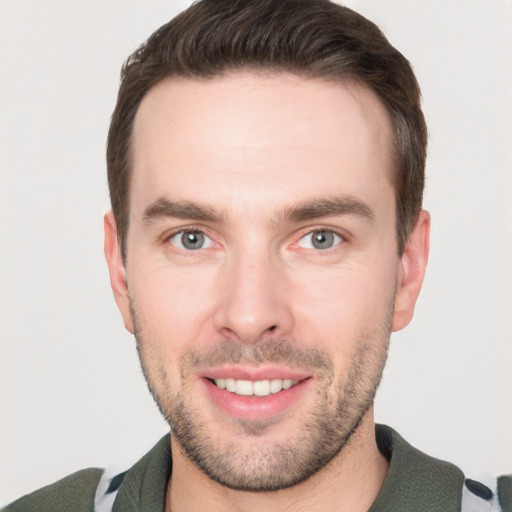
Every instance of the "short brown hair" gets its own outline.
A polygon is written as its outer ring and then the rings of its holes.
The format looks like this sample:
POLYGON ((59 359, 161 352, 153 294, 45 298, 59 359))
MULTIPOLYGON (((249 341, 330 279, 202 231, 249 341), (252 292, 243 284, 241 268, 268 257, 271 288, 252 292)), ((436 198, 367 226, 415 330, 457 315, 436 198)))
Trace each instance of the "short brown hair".
POLYGON ((396 224, 398 252, 402 253, 422 205, 427 138, 427 130, 420 104, 420 90, 409 62, 388 41, 376 25, 354 11, 326 0, 200 0, 157 30, 126 60, 121 73, 121 84, 108 135, 107 152, 108 179, 112 208, 117 222, 122 254, 126 258, 126 239, 129 215, 129 188, 131 168, 131 138, 135 116, 141 101, 150 88, 166 77, 210 78, 234 69, 253 68, 290 72, 303 77, 354 81, 371 89, 384 105, 389 115, 394 136, 394 183, 396 195, 396 224))

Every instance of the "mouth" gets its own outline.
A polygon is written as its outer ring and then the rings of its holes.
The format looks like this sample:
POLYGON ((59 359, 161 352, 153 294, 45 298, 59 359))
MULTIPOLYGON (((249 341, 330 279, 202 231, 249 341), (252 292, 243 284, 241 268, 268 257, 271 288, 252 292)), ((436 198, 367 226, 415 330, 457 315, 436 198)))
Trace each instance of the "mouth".
POLYGON ((300 382, 299 380, 285 379, 259 380, 255 381, 230 378, 219 378, 215 379, 208 379, 220 389, 241 396, 252 396, 263 397, 278 393, 296 386, 300 382))
POLYGON ((311 376, 293 372, 275 370, 270 372, 251 372, 234 369, 230 371, 221 370, 209 372, 207 376, 203 375, 200 380, 203 384, 203 388, 211 403, 218 410, 232 418, 258 421, 274 418, 292 410, 302 401, 311 387, 313 380, 311 376))

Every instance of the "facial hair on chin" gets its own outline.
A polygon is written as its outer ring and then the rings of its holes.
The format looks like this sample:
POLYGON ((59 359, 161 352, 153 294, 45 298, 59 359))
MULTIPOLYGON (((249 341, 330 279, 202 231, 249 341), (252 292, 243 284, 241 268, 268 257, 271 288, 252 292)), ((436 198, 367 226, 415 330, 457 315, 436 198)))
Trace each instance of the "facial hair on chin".
POLYGON ((391 313, 387 316, 379 327, 361 335, 347 375, 336 383, 333 362, 324 350, 316 347, 302 348, 300 344, 287 340, 266 340, 258 344, 246 345, 227 340, 205 351, 189 350, 181 359, 181 390, 171 388, 166 380, 168 372, 153 349, 153 343, 145 334, 132 303, 132 312, 140 361, 150 390, 161 412, 171 426, 172 434, 180 449, 197 467, 213 480, 231 489, 258 492, 273 491, 293 486, 307 479, 331 461, 348 443, 374 400, 386 360, 391 328, 391 313), (273 425, 273 420, 258 421, 240 420, 234 422, 235 435, 231 436, 229 441, 221 442, 212 434, 203 412, 195 403, 193 394, 188 385, 186 377, 196 369, 224 363, 260 364, 265 362, 279 364, 306 370, 315 375, 317 382, 314 402, 309 411, 305 411, 303 425, 298 425, 285 442, 256 442, 256 438, 263 438, 273 425), (235 441, 240 436, 252 438, 253 442, 235 441))

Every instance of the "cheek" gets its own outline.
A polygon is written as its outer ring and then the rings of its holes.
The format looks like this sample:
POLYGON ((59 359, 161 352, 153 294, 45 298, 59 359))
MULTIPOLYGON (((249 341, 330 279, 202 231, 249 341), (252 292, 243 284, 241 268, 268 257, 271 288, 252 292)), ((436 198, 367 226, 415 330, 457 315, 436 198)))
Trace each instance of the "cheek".
POLYGON ((372 332, 387 329, 394 292, 394 282, 389 273, 372 271, 371 267, 359 265, 348 265, 338 269, 319 269, 315 272, 309 272, 306 279, 302 276, 301 280, 296 282, 293 291, 295 298, 295 317, 300 330, 308 337, 310 342, 317 342, 330 346, 331 351, 349 356, 355 351, 358 341, 368 337, 372 332))
POLYGON ((188 269, 184 270, 174 271, 168 267, 161 266, 135 273, 137 279, 129 284, 129 289, 136 315, 138 326, 142 331, 140 336, 145 343, 149 343, 152 347, 167 364, 175 365, 184 351, 188 349, 191 343, 197 344, 208 337, 208 327, 211 323, 211 308, 213 292, 212 280, 203 273, 188 269))
POLYGON ((181 318, 185 320, 201 310, 207 303, 206 297, 211 296, 214 279, 211 269, 204 269, 200 265, 182 266, 172 265, 163 257, 158 261, 147 264, 135 262, 133 271, 131 275, 135 276, 135 280, 129 282, 133 295, 136 299, 139 307, 144 307, 147 315, 153 316, 156 321, 167 323, 170 318, 181 318))

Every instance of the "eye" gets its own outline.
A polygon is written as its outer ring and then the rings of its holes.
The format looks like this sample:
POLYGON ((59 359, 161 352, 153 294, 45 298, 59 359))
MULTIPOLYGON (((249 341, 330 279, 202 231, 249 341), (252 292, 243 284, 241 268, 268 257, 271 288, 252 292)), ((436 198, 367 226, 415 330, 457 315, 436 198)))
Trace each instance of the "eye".
POLYGON ((174 246, 180 249, 191 251, 208 248, 213 246, 213 242, 204 232, 196 230, 187 230, 183 231, 180 231, 169 238, 169 242, 174 246))
POLYGON ((316 230, 309 233, 300 239, 298 243, 299 247, 311 249, 322 250, 330 249, 337 245, 339 245, 343 240, 341 236, 334 232, 329 230, 316 230))

